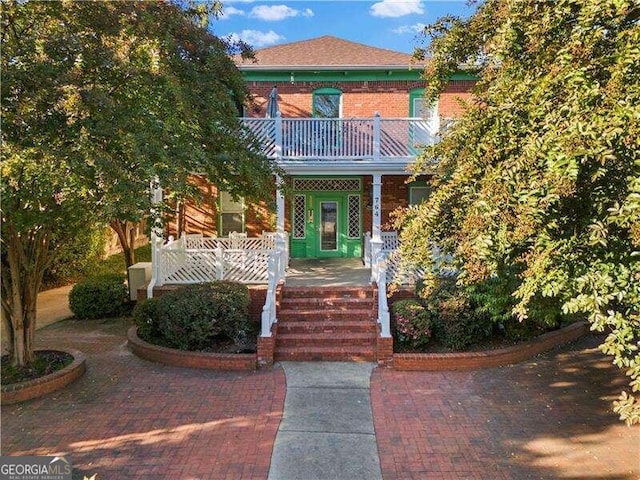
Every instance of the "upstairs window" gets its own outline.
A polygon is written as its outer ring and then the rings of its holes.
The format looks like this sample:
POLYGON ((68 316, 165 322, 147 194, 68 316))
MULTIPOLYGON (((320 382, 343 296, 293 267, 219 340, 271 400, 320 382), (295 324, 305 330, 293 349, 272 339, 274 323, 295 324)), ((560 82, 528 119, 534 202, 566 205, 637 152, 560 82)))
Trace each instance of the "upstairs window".
POLYGON ((244 232, 244 202, 242 198, 235 200, 228 192, 220 192, 219 202, 220 210, 220 221, 219 228, 221 236, 227 236, 229 233, 234 232, 240 233, 244 232))
POLYGON ((313 92, 313 103, 312 108, 313 116, 317 118, 341 118, 342 97, 342 93, 340 90, 332 88, 322 88, 313 92))
POLYGON ((438 105, 437 101, 430 105, 425 102, 424 95, 424 89, 415 89, 410 92, 410 104, 409 108, 410 112, 410 117, 415 118, 421 118, 427 121, 430 127, 431 132, 434 133, 438 132, 439 126, 438 105))

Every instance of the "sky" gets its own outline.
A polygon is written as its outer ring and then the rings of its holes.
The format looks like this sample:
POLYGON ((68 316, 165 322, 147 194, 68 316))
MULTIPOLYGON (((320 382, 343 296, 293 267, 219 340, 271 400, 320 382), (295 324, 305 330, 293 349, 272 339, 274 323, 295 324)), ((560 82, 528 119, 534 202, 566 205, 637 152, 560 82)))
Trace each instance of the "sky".
POLYGON ((381 48, 385 48, 410 54, 418 44, 417 35, 424 26, 447 14, 468 17, 474 12, 476 6, 469 6, 466 0, 441 0, 437 1, 405 0, 319 0, 312 1, 293 0, 223 0, 223 15, 209 26, 215 35, 222 37, 230 36, 244 40, 256 49, 329 35, 381 48))

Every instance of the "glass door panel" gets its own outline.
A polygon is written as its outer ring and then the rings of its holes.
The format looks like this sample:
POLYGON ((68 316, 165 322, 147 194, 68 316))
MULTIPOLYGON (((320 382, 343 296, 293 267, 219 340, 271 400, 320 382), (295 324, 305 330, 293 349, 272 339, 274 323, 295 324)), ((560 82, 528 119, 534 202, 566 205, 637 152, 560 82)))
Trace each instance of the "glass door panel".
POLYGON ((323 251, 336 251, 338 248, 338 203, 335 201, 320 201, 320 249, 323 251))

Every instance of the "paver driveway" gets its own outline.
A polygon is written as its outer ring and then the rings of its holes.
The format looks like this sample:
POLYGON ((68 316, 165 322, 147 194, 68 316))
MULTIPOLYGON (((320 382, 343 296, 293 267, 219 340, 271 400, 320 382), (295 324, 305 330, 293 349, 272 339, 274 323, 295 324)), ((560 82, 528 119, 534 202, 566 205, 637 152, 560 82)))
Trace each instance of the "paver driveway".
POLYGON ((156 479, 267 479, 273 445, 282 413, 286 388, 284 373, 279 369, 263 373, 231 373, 168 367, 139 359, 127 350, 125 334, 131 323, 121 320, 75 322, 71 319, 37 331, 38 343, 44 346, 69 346, 87 353, 88 372, 82 378, 66 389, 38 400, 2 408, 2 454, 48 454, 71 453, 76 477, 96 475, 98 480, 156 479))
MULTIPOLYGON (((30 402, 2 408, 2 454, 40 454, 71 453, 77 469, 73 478, 98 474, 97 479, 266 479, 277 429, 282 415, 286 385, 282 369, 253 373, 225 373, 167 367, 136 358, 126 348, 125 332, 130 323, 120 320, 82 322, 70 320, 37 331, 40 346, 66 346, 83 350, 88 356, 88 373, 64 391, 30 402)), ((610 401, 627 381, 594 347, 597 341, 589 337, 567 348, 515 366, 470 372, 399 372, 375 369, 371 380, 371 395, 377 441, 384 479, 478 478, 487 480, 541 478, 584 479, 637 479, 640 475, 640 427, 625 428, 610 411, 610 401)))
POLYGON ((491 480, 514 479, 569 479, 636 480, 640 478, 640 426, 625 427, 611 411, 611 403, 628 380, 596 347, 600 340, 588 335, 572 345, 513 366, 465 372, 398 372, 390 370, 374 370, 371 383, 371 396, 382 472, 384 480, 405 479, 482 479, 491 480))

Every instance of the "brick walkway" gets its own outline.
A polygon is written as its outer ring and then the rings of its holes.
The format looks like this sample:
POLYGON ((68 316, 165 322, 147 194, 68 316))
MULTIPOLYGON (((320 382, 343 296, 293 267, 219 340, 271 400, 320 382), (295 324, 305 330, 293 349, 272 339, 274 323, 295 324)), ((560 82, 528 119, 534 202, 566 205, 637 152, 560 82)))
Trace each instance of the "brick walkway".
POLYGON ((625 427, 610 410, 610 404, 628 380, 596 348, 598 339, 586 337, 570 347, 515 366, 467 372, 403 372, 375 369, 371 383, 371 394, 377 440, 384 480, 405 479, 560 479, 640 479, 640 427, 625 427))
MULTIPOLYGON (((39 345, 74 347, 88 355, 88 371, 83 378, 66 389, 42 399, 2 408, 2 455, 71 453, 76 470, 74 478, 98 474, 97 479, 267 479, 274 441, 283 410, 286 385, 282 369, 253 373, 223 373, 168 367, 140 360, 127 350, 125 337, 128 321, 60 321, 37 332, 39 345)), ((627 381, 595 348, 598 339, 588 337, 573 346, 515 366, 468 372, 402 372, 375 369, 371 379, 371 398, 383 479, 539 479, 543 478, 629 480, 640 477, 640 427, 626 428, 610 410, 610 402, 627 381)))
POLYGON ((282 369, 264 373, 224 373, 168 367, 141 360, 131 354, 126 347, 125 332, 130 323, 120 320, 105 321, 63 321, 37 332, 39 345, 74 347, 86 353, 88 370, 84 377, 66 389, 39 400, 2 408, 2 454, 14 455, 72 453, 75 479, 98 474, 97 479, 267 479, 273 445, 282 413, 286 386, 282 369))

